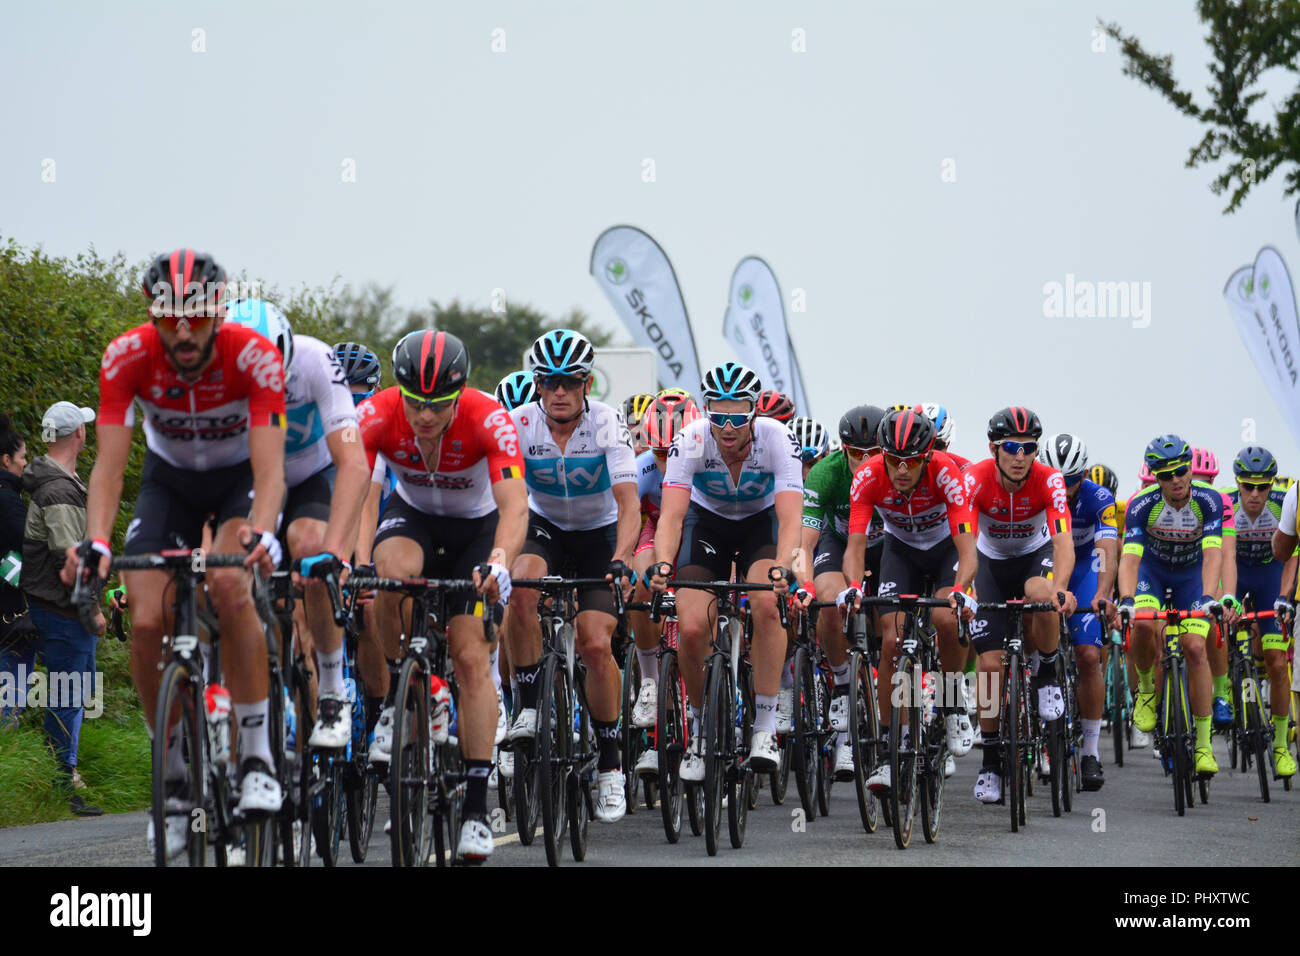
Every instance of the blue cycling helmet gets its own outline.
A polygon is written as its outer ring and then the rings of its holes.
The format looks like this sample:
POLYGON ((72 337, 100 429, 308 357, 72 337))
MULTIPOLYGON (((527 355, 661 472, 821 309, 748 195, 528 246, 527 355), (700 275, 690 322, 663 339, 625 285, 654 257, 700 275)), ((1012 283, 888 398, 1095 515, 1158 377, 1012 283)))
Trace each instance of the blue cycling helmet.
POLYGON ((1233 472, 1235 477, 1250 480, 1263 480, 1276 478, 1278 471, 1278 466, 1273 454, 1261 446, 1247 446, 1238 452, 1233 462, 1233 472))
POLYGON ((343 369, 347 384, 369 386, 372 391, 379 383, 381 376, 381 367, 379 358, 373 351, 363 344, 351 341, 338 343, 333 346, 334 356, 343 369))
POLYGON ((252 328, 260 334, 274 343, 281 354, 286 382, 291 374, 293 351, 293 335, 289 321, 282 311, 272 304, 259 299, 243 299, 227 305, 227 320, 252 328))
POLYGON ((1193 457, 1192 447, 1179 436, 1174 434, 1164 434, 1153 439, 1146 448, 1144 455, 1144 464, 1153 471, 1176 464, 1186 463, 1190 465, 1193 457))
POLYGON ((579 332, 567 329, 555 329, 545 333, 535 340, 529 352, 531 370, 534 375, 541 376, 556 374, 574 376, 591 374, 595 351, 589 340, 579 332))
POLYGON ((516 371, 505 376, 497 385, 495 391, 495 398, 506 410, 510 411, 520 406, 537 400, 538 395, 532 374, 526 371, 516 371))
POLYGON ((706 402, 724 400, 748 401, 756 404, 761 392, 761 383, 757 374, 746 366, 733 362, 726 362, 711 368, 704 376, 701 387, 702 395, 706 402))

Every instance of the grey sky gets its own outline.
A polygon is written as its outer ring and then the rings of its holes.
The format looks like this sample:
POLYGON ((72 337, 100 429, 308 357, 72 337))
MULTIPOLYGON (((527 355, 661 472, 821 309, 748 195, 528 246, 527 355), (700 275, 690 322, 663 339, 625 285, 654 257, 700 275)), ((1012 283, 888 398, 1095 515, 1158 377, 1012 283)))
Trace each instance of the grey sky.
POLYGON ((1179 78, 1203 97, 1207 53, 1192 3, 1101 4, 443 3, 364 6, 348 3, 66 3, 7 8, 1 22, 0 234, 57 254, 124 251, 133 261, 182 243, 212 251, 224 265, 290 288, 342 281, 395 283, 403 304, 458 298, 486 305, 494 287, 553 314, 577 306, 614 328, 615 317, 586 268, 591 244, 603 228, 622 221, 646 228, 672 257, 691 312, 703 366, 729 358, 720 332, 730 274, 741 257, 757 253, 773 265, 784 291, 806 290, 807 312, 790 316, 815 413, 829 425, 856 402, 943 401, 957 419, 957 451, 983 457, 983 424, 994 409, 1013 402, 1035 407, 1049 431, 1076 431, 1131 491, 1142 446, 1156 433, 1172 429, 1228 458, 1240 447, 1246 417, 1291 474, 1300 471, 1300 452, 1252 369, 1220 295, 1228 275, 1271 242, 1297 275, 1300 257, 1291 210, 1276 175, 1229 218, 1206 186, 1214 173, 1181 166, 1200 128, 1122 72, 1116 45, 1092 52, 1094 22, 1116 19, 1154 50, 1173 53, 1179 78), (1131 319, 1044 319, 1043 285, 1077 280, 1151 283, 1151 326, 1133 329, 1131 319), (56 160, 56 182, 41 182, 44 159, 56 160), (792 51, 793 30, 805 30, 806 53, 792 51), (941 180, 945 158, 955 161, 956 182, 941 180), (355 160, 356 182, 341 181, 346 159, 355 160), (193 53, 194 29, 203 29, 206 52, 193 53), (655 182, 642 181, 645 158, 655 161, 655 182), (494 29, 504 30, 505 52, 493 53, 494 29))

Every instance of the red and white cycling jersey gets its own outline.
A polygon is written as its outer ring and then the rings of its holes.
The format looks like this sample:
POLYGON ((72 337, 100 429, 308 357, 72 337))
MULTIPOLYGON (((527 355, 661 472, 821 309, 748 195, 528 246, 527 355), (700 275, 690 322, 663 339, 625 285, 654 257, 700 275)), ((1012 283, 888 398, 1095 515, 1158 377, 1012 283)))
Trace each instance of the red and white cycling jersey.
POLYGON ((100 405, 96 421, 101 425, 135 425, 134 400, 141 404, 147 448, 167 463, 183 470, 201 471, 229 466, 249 459, 248 428, 264 426, 286 427, 282 360, 274 344, 249 327, 225 322, 216 331, 212 362, 196 381, 182 380, 171 363, 155 327, 148 322, 114 338, 103 355, 100 377, 100 405))
POLYGON ((867 533, 874 510, 879 509, 886 533, 915 548, 928 550, 948 537, 972 530, 970 499, 963 474, 954 460, 944 452, 934 452, 926 465, 916 488, 906 495, 894 488, 887 475, 883 455, 873 455, 856 472, 850 490, 849 534, 867 533))
POLYGON ((1065 485, 1060 472, 1035 459, 1023 487, 1014 492, 1008 492, 1001 485, 995 459, 989 458, 971 465, 965 472, 966 479, 972 483, 972 504, 979 531, 977 546, 981 553, 994 558, 1008 558, 1028 554, 1048 543, 1055 533, 1071 533, 1071 517, 1065 485))
POLYGON ((383 390, 357 406, 360 431, 375 481, 382 481, 385 463, 396 479, 396 492, 402 499, 422 512, 443 517, 468 518, 482 517, 497 509, 490 487, 499 480, 524 477, 524 464, 515 427, 508 414, 492 397, 476 389, 466 388, 462 393, 454 417, 428 462, 424 460, 404 411, 401 390, 396 386, 383 390))

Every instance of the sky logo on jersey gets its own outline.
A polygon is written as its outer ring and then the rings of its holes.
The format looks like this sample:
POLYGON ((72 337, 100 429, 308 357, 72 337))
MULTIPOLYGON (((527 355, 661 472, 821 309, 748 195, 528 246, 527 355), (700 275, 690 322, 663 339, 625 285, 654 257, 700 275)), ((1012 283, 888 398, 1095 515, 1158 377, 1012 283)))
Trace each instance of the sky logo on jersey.
POLYGON ((730 489, 729 473, 704 471, 696 473, 693 477, 693 485, 705 495, 714 499, 741 502, 761 500, 773 492, 775 484, 775 476, 769 473, 756 473, 742 471, 734 493, 730 489))
POLYGON ((285 455, 292 455, 309 448, 324 437, 324 433, 320 417, 317 413, 317 406, 315 401, 287 410, 287 431, 285 445, 285 455))
POLYGON ((564 497, 597 494, 611 490, 611 483, 604 455, 592 457, 541 458, 529 460, 525 471, 525 480, 529 488, 539 493, 564 497))

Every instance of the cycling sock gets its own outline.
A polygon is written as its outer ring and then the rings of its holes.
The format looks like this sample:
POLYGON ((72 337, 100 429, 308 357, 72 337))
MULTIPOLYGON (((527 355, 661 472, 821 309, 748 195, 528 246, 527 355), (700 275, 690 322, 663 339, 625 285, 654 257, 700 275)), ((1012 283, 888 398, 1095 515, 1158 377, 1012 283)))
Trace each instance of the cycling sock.
POLYGON ((1274 735, 1274 748, 1286 748, 1288 741, 1289 715, 1285 714, 1275 715, 1270 719, 1273 725, 1274 735))
POLYGON ((1099 759, 1099 740, 1101 719, 1092 719, 1082 718, 1081 723, 1083 734, 1083 756, 1091 756, 1099 759))
POLYGON ((493 681, 496 690, 500 693, 502 689, 502 680, 500 672, 499 660, 500 650, 500 641, 498 640, 494 645, 490 653, 490 668, 493 681))
POLYGON ((536 663, 532 665, 516 666, 515 672, 518 684, 521 706, 525 709, 537 709, 538 691, 536 680, 541 663, 536 663))
POLYGON ((851 665, 847 658, 842 665, 832 668, 832 672, 834 676, 834 682, 836 687, 845 686, 849 684, 851 677, 851 665))
POLYGON ((998 731, 981 730, 983 742, 983 754, 982 769, 1001 772, 1001 751, 998 731))
POLYGON ((1195 749, 1209 749, 1211 745, 1211 716, 1194 716, 1194 720, 1196 733, 1196 738, 1195 749))
POLYGON ((267 721, 269 712, 269 698, 264 698, 254 703, 233 703, 234 715, 240 729, 239 735, 243 759, 260 758, 269 768, 274 766, 269 741, 267 721))
POLYGON ((657 685, 659 665, 657 651, 653 649, 648 651, 637 648, 636 654, 643 680, 648 679, 654 681, 657 685))
POLYGON ((601 772, 615 770, 621 768, 621 755, 619 743, 618 720, 610 721, 603 721, 592 719, 592 725, 595 730, 599 753, 597 770, 601 772))
POLYGON ((366 696, 364 702, 366 723, 367 739, 373 735, 375 727, 378 721, 384 705, 384 698, 376 696, 366 696))
POLYGON ((1029 661, 1029 669, 1031 676, 1036 678, 1039 672, 1040 665, 1043 658, 1036 649, 1031 654, 1029 661))
POLYGON ((317 651, 316 655, 318 671, 318 693, 331 693, 343 696, 345 692, 342 674, 343 670, 344 650, 341 646, 333 652, 317 651))
POLYGON ((783 690, 792 689, 794 685, 794 681, 791 660, 788 660, 783 664, 780 687, 783 690))
POLYGON ((491 760, 480 760, 466 759, 467 782, 464 805, 464 818, 486 819, 487 814, 487 787, 492 765, 491 760))
POLYGON ((755 711, 754 732, 765 732, 771 734, 775 734, 777 695, 763 695, 755 694, 755 711))
POLYGON ((1056 668, 1056 664, 1058 657, 1058 651, 1054 651, 1049 654, 1040 655, 1039 660, 1039 668, 1036 675, 1043 682, 1053 682, 1057 679, 1056 668))
POLYGON ((1213 688, 1213 697, 1227 699, 1229 695, 1229 684, 1227 674, 1220 676, 1215 676, 1212 678, 1213 688))
POLYGON ((1153 694, 1155 689, 1153 674, 1153 669, 1143 670, 1137 667, 1136 671, 1138 679, 1138 692, 1141 694, 1153 694))

